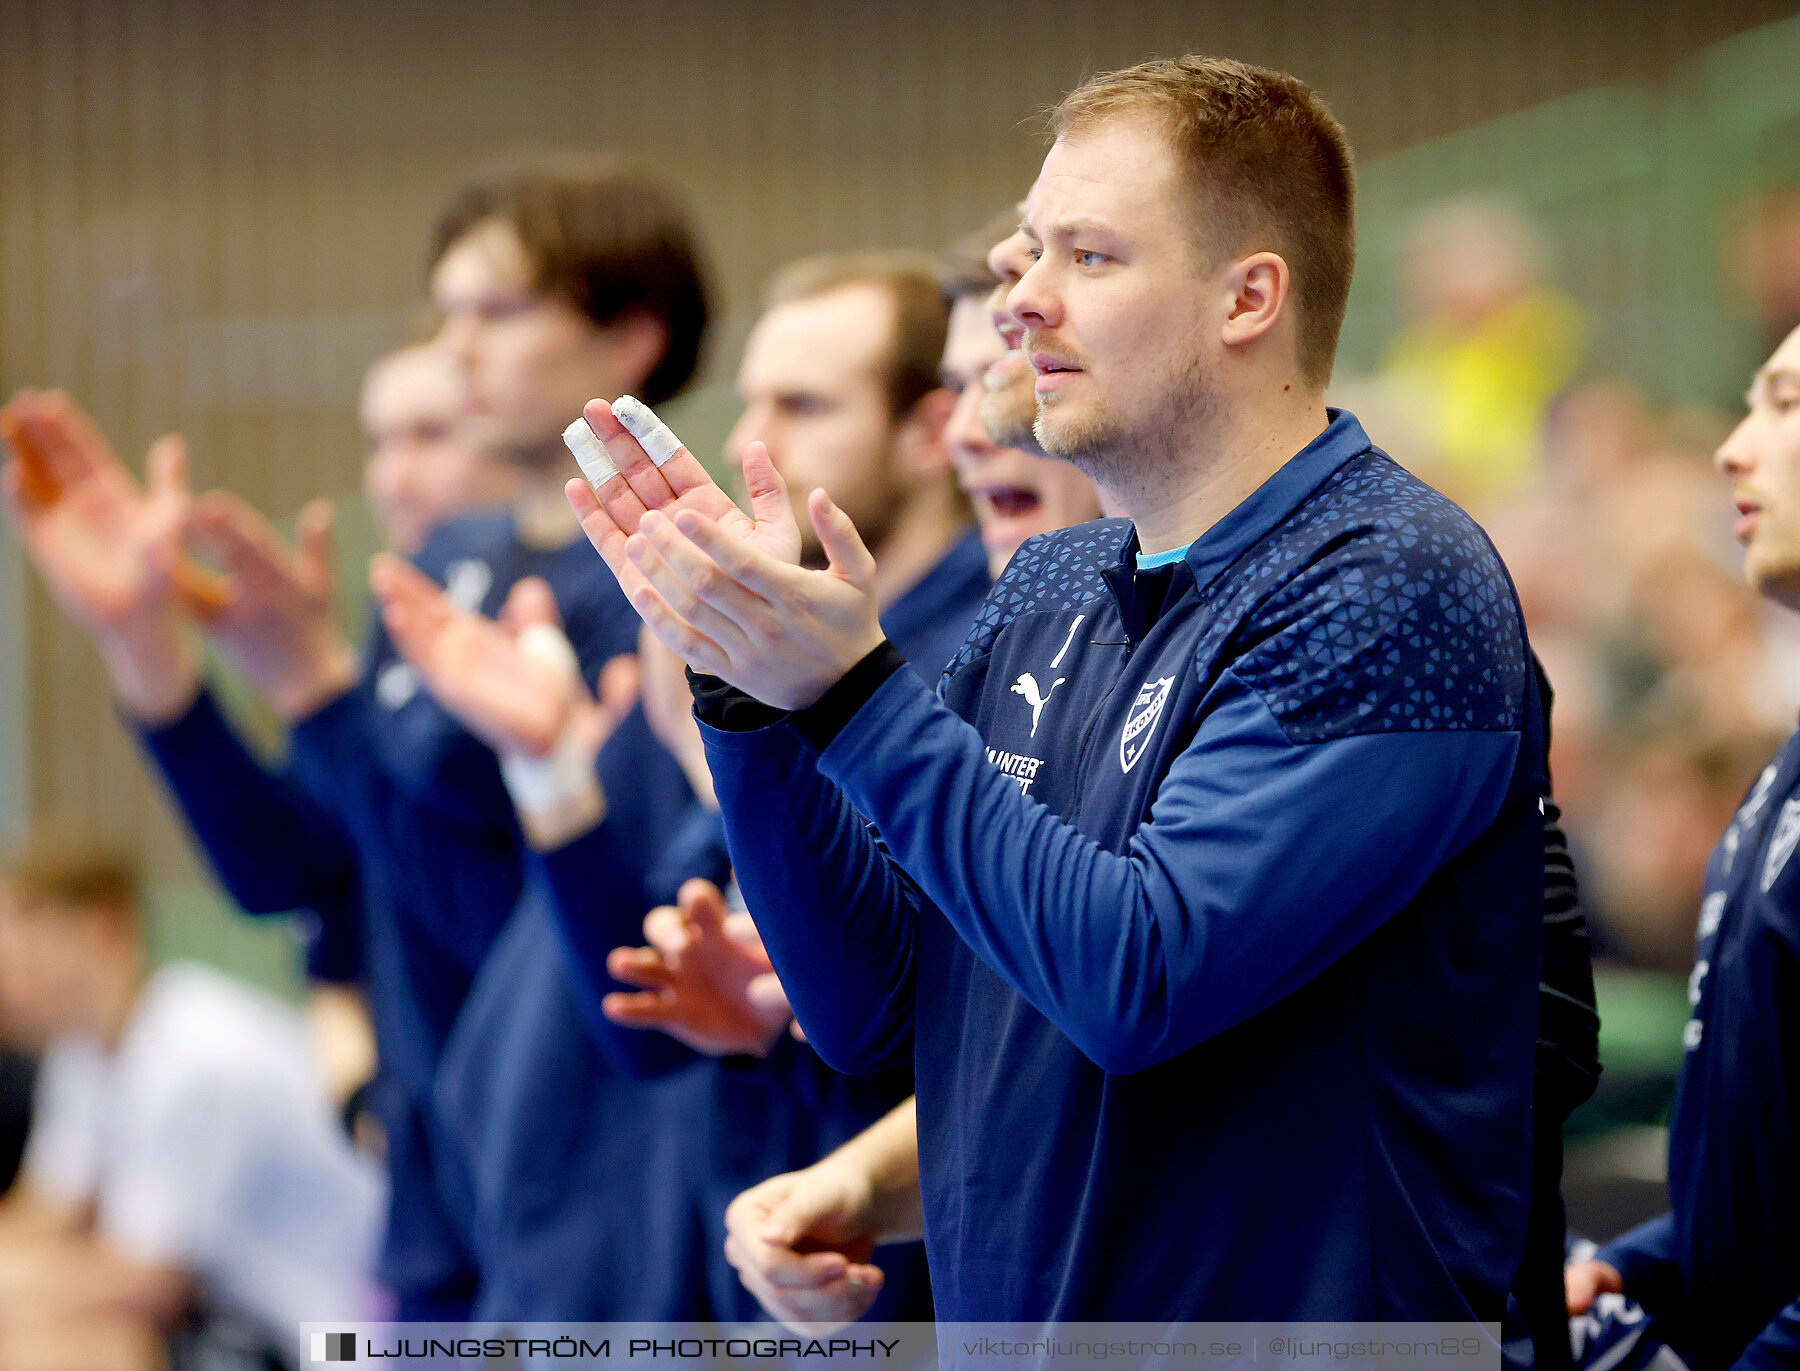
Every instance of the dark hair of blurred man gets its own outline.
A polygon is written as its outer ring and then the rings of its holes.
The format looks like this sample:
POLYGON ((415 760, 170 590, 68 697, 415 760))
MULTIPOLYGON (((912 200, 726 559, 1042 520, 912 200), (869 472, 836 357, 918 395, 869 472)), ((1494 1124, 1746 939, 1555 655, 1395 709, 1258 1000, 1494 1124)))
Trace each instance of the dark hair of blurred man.
MULTIPOLYGON (((602 155, 536 163, 471 182, 454 194, 433 225, 430 261, 434 281, 452 265, 440 288, 468 284, 454 269, 457 254, 488 254, 508 271, 514 294, 437 295, 451 325, 462 307, 491 324, 518 323, 531 314, 579 316, 599 334, 588 339, 587 390, 557 413, 574 414, 594 390, 594 369, 613 370, 652 406, 673 397, 687 385, 696 370, 711 312, 708 270, 692 228, 690 211, 665 180, 618 158, 602 155)), ((576 359, 555 370, 566 377, 576 359)), ((541 380, 552 385, 562 377, 552 373, 541 380)))

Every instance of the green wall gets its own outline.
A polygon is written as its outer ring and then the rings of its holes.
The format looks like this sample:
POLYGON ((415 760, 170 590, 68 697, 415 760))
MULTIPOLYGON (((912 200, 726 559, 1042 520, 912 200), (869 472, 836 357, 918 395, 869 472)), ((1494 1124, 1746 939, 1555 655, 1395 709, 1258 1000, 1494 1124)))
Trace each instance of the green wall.
POLYGON ((1732 297, 1720 255, 1734 215, 1757 191, 1800 183, 1800 18, 1773 24, 1719 44, 1677 69, 1666 85, 1597 88, 1372 161, 1360 169, 1358 269, 1340 359, 1341 376, 1372 371, 1398 324, 1396 270, 1404 227, 1417 211, 1443 198, 1483 193, 1510 200, 1533 216, 1550 238, 1556 284, 1591 310, 1596 332, 1591 367, 1620 371, 1669 401, 1735 407, 1763 346, 1746 302, 1732 297))

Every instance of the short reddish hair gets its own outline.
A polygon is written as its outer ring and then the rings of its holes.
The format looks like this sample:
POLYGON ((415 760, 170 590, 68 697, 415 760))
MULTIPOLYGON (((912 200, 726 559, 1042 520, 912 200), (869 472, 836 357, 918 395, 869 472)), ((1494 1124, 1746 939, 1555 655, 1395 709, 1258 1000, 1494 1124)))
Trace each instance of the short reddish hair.
POLYGON ((1343 130, 1320 98, 1304 83, 1286 74, 1229 59, 1193 55, 1144 63, 1090 78, 1064 98, 1050 115, 1055 136, 1071 135, 1113 116, 1142 114, 1154 120, 1169 137, 1197 200, 1202 246, 1212 260, 1264 249, 1276 251, 1290 266, 1296 315, 1298 364, 1305 378, 1322 386, 1329 379, 1348 298, 1354 262, 1354 169, 1343 130))

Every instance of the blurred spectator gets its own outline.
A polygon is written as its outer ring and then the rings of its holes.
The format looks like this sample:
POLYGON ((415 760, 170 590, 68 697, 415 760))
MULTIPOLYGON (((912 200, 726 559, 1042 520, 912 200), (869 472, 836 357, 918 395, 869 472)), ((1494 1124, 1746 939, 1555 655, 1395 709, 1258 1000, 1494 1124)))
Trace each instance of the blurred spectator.
POLYGON ((0 1205, 0 1367, 152 1365, 160 1337, 184 1323, 215 1349, 235 1349, 252 1361, 290 1358, 299 1320, 374 1316, 368 1274, 381 1219, 380 1180, 339 1129, 320 1086, 299 1016, 287 1007, 206 967, 182 963, 147 971, 139 924, 138 874, 133 859, 85 838, 45 832, 0 865, 0 1007, 12 1032, 44 1049, 23 1173, 0 1205))
POLYGON ((1780 733, 1758 732, 1709 738, 1704 732, 1677 723, 1663 726, 1617 749, 1616 773, 1597 812, 1588 817, 1589 885, 1593 904, 1607 912, 1610 952, 1634 963, 1674 972, 1690 964, 1706 866, 1716 841, 1707 840, 1728 825, 1748 783, 1782 739, 1780 733))
POLYGON ((1409 236, 1402 283, 1414 321, 1393 344, 1381 377, 1339 386, 1337 395, 1395 436, 1394 454, 1469 508, 1492 536, 1517 584, 1529 632, 1557 692, 1552 770, 1593 915, 1597 951, 1615 960, 1679 973, 1689 964, 1704 870, 1714 840, 1764 759, 1789 729, 1800 700, 1800 639, 1791 620, 1769 616, 1741 579, 1729 504, 1709 460, 1728 427, 1720 415, 1658 411, 1634 384, 1611 376, 1569 384, 1582 352, 1584 325, 1578 307, 1542 287, 1543 254, 1535 233, 1516 213, 1478 199, 1426 210, 1409 236))
POLYGON ((1392 345, 1380 376, 1389 401, 1424 444, 1417 456, 1420 474, 1471 508, 1513 495, 1530 483, 1540 454, 1539 429, 1548 403, 1573 377, 1584 350, 1586 326, 1577 305, 1543 285, 1544 249, 1537 233, 1518 213, 1498 203, 1471 199, 1448 202, 1423 212, 1412 226, 1405 243, 1401 282, 1410 323, 1392 345))

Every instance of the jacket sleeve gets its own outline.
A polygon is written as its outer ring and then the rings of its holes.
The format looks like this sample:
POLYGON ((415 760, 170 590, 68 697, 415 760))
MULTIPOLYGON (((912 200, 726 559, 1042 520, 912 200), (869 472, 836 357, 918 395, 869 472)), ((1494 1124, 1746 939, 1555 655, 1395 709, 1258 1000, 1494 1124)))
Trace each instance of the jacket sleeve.
MULTIPOLYGON (((842 1072, 869 1072, 910 1061, 915 937, 919 892, 894 864, 838 788, 820 775, 815 756, 784 721, 750 731, 726 731, 701 724, 737 882, 808 1039, 825 1063, 842 1072)), ((906 679, 920 691, 925 689, 909 671, 906 679)))
POLYGON ((372 687, 366 680, 292 725, 289 736, 290 771, 296 782, 322 804, 328 804, 349 828, 378 827, 390 793, 377 750, 378 730, 372 726, 376 704, 371 697, 372 687))
POLYGON ((1560 827, 1561 812, 1547 790, 1543 798, 1545 896, 1542 959, 1539 990, 1538 1071, 1562 1121, 1594 1093, 1601 1071, 1598 1040, 1599 1022, 1595 996, 1590 938, 1566 836, 1560 827))
POLYGON ((552 919, 568 963, 571 983, 589 1033, 611 1063, 623 1073, 639 1080, 661 1075, 698 1059, 695 1052, 662 1032, 617 1024, 605 1016, 600 1004, 608 993, 635 989, 614 979, 606 969, 606 958, 615 947, 640 945, 642 920, 647 910, 640 867, 614 821, 610 817, 558 849, 532 855, 530 866, 549 891, 552 919))
POLYGON ((1776 1314, 1769 1324, 1745 1349, 1733 1366, 1732 1371, 1796 1371, 1800 1366, 1800 1297, 1795 1299, 1776 1314))
POLYGON ((209 693, 203 691, 185 715, 162 728, 139 731, 140 743, 162 776, 222 884, 241 907, 254 915, 310 909, 320 917, 324 940, 341 947, 358 943, 361 912, 358 856, 352 839, 341 820, 288 776, 265 766, 226 722, 209 693))
POLYGON ((1554 691, 1540 659, 1533 653, 1530 660, 1544 710, 1544 787, 1541 801, 1544 835, 1544 921, 1539 993, 1539 1027, 1535 1061, 1543 1097, 1558 1111, 1557 1126, 1594 1093, 1602 1069, 1599 1057, 1599 1022, 1593 975, 1591 941, 1572 856, 1552 789, 1548 763, 1554 717, 1554 691))
POLYGON ((1295 744, 1276 722, 1262 698, 1227 672, 1202 701, 1198 731, 1164 777, 1150 814, 1122 854, 1106 850, 1031 799, 987 762, 980 736, 912 676, 891 675, 821 753, 818 768, 877 829, 896 861, 986 963, 1105 1070, 1125 1074, 1155 1065, 1240 1021, 1311 979, 1411 899, 1430 875, 1493 822, 1512 786, 1520 734, 1505 730, 1382 732, 1295 744))
POLYGON ((1666 1212, 1629 1231, 1599 1249, 1594 1257, 1611 1265, 1620 1272, 1626 1294, 1653 1313, 1681 1304, 1682 1278, 1674 1253, 1673 1213, 1666 1212))
POLYGON ((655 738, 640 708, 621 721, 597 756, 595 769, 608 805, 602 821, 560 847, 530 857, 530 875, 544 884, 550 897, 550 914, 570 972, 570 981, 591 1036, 617 1070, 643 1080, 698 1060, 699 1054, 663 1032, 618 1024, 606 1017, 601 1006, 606 994, 634 989, 612 978, 605 963, 613 948, 641 945, 644 916, 655 902, 649 886, 651 872, 662 863, 678 821, 695 801, 676 761, 655 738))

